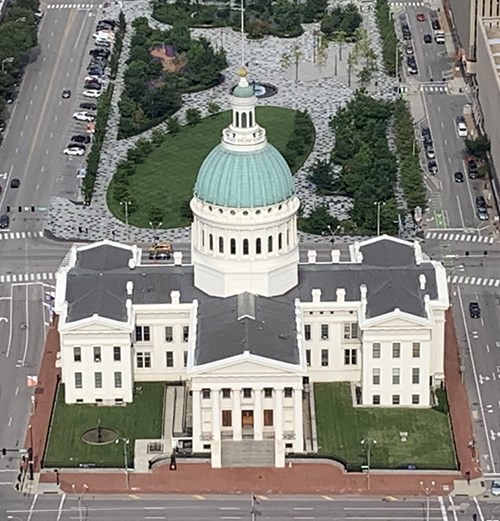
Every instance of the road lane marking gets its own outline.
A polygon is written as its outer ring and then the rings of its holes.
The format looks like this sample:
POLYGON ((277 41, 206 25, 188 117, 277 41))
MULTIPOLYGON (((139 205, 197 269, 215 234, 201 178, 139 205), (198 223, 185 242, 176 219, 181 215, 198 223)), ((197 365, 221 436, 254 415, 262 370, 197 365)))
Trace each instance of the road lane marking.
POLYGON ((12 417, 9 418, 8 426, 10 427, 12 423, 12 417))
POLYGON ((63 495, 60 502, 57 516, 56 521, 60 521, 63 511, 63 507, 66 496, 66 494, 63 494, 63 495))
POLYGON ((31 521, 32 516, 34 512, 34 507, 38 497, 38 493, 37 495, 36 493, 31 504, 27 521, 31 521))

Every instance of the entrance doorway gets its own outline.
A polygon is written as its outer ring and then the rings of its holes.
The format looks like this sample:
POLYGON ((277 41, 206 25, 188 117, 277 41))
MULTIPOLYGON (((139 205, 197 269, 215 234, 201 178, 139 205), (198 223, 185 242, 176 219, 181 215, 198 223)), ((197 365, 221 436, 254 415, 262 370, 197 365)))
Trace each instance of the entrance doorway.
POLYGON ((242 411, 242 428, 245 429, 253 429, 254 425, 254 423, 253 410, 246 410, 242 411))

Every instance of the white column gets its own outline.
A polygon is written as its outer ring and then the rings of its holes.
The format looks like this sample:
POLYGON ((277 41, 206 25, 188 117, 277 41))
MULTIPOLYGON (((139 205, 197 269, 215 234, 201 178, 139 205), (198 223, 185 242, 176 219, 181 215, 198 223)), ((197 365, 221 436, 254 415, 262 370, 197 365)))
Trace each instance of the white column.
POLYGON ((192 413, 193 435, 193 451, 198 452, 201 448, 201 401, 200 390, 192 390, 192 413))
POLYGON ((238 441, 242 439, 242 431, 241 420, 242 422, 241 413, 241 389, 237 388, 232 390, 232 415, 233 435, 233 439, 238 441))
POLYGON ((274 418, 275 426, 275 440, 283 440, 283 403, 284 393, 283 389, 275 389, 275 420, 274 418))
POLYGON ((302 389, 297 389, 297 387, 294 391, 294 419, 295 441, 294 446, 295 450, 299 451, 303 451, 303 444, 304 446, 303 437, 303 410, 302 389))
POLYGON ((220 400, 220 390, 216 389, 216 390, 211 389, 211 394, 212 420, 212 434, 213 440, 220 440, 221 436, 221 423, 220 400))
POLYGON ((263 412, 262 397, 263 389, 254 389, 254 408, 253 417, 254 423, 254 440, 263 440, 263 412))

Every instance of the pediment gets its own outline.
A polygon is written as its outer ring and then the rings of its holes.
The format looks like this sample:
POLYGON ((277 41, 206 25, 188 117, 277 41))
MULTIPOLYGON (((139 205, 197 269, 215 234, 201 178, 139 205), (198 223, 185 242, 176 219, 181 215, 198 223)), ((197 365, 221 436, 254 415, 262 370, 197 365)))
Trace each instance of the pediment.
POLYGON ((207 364, 193 368, 192 373, 195 374, 228 376, 271 375, 291 375, 302 374, 301 366, 289 364, 275 360, 269 359, 265 359, 261 357, 247 356, 242 355, 207 364))

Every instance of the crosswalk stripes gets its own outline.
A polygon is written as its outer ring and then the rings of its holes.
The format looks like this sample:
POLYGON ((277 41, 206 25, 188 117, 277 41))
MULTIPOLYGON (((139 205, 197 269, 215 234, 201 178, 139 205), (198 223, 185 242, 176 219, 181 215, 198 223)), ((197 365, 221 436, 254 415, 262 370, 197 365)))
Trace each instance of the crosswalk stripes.
POLYGON ((448 93, 448 87, 446 86, 422 86, 420 87, 421 91, 431 93, 448 93))
POLYGON ((0 240, 18 239, 40 238, 44 236, 44 231, 37 231, 35 232, 0 232, 0 240))
POLYGON ((99 5, 95 4, 81 4, 65 3, 63 4, 49 4, 45 7, 48 9, 84 9, 88 10, 93 9, 100 9, 102 6, 102 4, 99 5))
POLYGON ((41 282, 49 280, 53 280, 55 276, 54 273, 48 272, 41 273, 15 274, 0 275, 0 283, 16 283, 37 282, 41 282))
POLYGON ((495 288, 500 286, 500 279, 492 278, 480 277, 476 277, 460 275, 456 275, 452 276, 448 276, 448 282, 455 284, 475 285, 480 286, 495 287, 495 288))
POLYGON ((469 242, 492 244, 494 241, 494 237, 483 236, 452 232, 427 232, 425 235, 425 239, 436 240, 450 241, 469 242))

